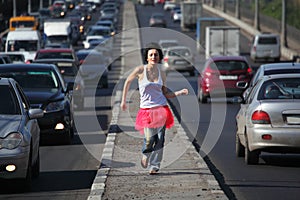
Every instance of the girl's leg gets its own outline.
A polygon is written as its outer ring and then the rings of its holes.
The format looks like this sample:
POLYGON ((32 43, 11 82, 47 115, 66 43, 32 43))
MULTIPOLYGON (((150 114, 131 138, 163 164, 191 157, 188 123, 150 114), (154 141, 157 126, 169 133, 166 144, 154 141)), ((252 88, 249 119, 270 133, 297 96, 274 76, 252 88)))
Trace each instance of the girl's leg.
POLYGON ((157 171, 160 169, 160 165, 162 160, 163 154, 163 150, 165 139, 165 126, 158 128, 155 129, 156 134, 152 136, 154 142, 153 145, 153 149, 151 155, 150 153, 149 161, 149 165, 150 171, 152 170, 157 171))

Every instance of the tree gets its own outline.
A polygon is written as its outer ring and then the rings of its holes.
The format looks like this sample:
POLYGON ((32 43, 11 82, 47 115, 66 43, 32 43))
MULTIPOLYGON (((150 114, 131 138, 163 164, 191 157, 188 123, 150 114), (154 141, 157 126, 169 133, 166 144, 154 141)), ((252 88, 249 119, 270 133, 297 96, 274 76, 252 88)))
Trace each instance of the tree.
POLYGON ((255 0, 255 15, 254 24, 254 28, 258 30, 259 31, 260 31, 260 27, 259 12, 259 0, 255 0))
POLYGON ((281 27, 281 46, 286 47, 287 47, 287 40, 286 25, 286 7, 287 3, 286 5, 286 0, 282 0, 282 12, 281 27))
POLYGON ((236 0, 235 3, 236 1, 235 8, 235 17, 238 19, 240 19, 240 0, 236 0))

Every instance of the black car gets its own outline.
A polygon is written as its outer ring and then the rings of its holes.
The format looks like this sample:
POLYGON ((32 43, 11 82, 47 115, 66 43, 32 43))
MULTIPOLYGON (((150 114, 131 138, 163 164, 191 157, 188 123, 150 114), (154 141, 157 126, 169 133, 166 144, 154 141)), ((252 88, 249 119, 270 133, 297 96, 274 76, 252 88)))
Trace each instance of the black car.
POLYGON ((33 63, 40 63, 53 64, 57 66, 64 79, 65 83, 70 84, 68 85, 74 84, 72 96, 72 99, 76 109, 80 110, 84 108, 84 93, 85 87, 84 82, 79 73, 80 73, 79 68, 79 62, 76 61, 71 59, 38 59, 33 61, 33 63))
POLYGON ((0 66, 0 77, 9 77, 14 79, 19 83, 28 99, 31 108, 41 108, 44 112, 44 117, 37 119, 41 130, 41 141, 46 141, 52 137, 59 138, 58 143, 62 143, 69 144, 74 133, 73 110, 71 104, 71 91, 73 87, 73 84, 65 84, 64 80, 59 70, 55 65, 49 64, 4 64, 0 66))

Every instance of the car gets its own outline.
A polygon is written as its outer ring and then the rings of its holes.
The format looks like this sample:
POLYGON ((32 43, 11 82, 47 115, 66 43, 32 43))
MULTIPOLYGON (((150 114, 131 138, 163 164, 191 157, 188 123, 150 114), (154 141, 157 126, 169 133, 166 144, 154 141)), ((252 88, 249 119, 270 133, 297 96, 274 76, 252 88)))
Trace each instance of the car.
POLYGON ((92 36, 87 36, 85 40, 82 42, 85 49, 88 49, 94 47, 92 48, 96 47, 90 44, 93 43, 95 45, 96 42, 97 44, 98 45, 105 42, 106 39, 103 36, 99 35, 90 35, 92 36))
POLYGON ((258 60, 267 60, 271 59, 276 62, 280 62, 281 53, 280 36, 277 34, 265 33, 261 33, 263 34, 258 34, 253 37, 250 54, 251 59, 255 62, 258 60))
POLYGON ((6 61, 6 63, 25 63, 25 57, 23 53, 19 52, 0 52, 0 59, 2 56, 6 56, 9 57, 9 60, 6 61))
POLYGON ((164 53, 164 57, 162 61, 162 70, 166 72, 166 74, 171 71, 186 72, 187 72, 191 75, 189 76, 193 76, 195 75, 194 70, 195 70, 193 65, 194 61, 194 56, 190 48, 186 46, 174 46, 166 49, 164 53))
POLYGON ((296 73, 300 74, 300 63, 288 62, 284 62, 280 63, 271 63, 260 65, 258 69, 256 71, 249 84, 248 88, 244 91, 243 96, 244 99, 249 93, 251 89, 256 83, 256 82, 264 76, 266 76, 274 74, 279 74, 296 73))
POLYGON ((240 108, 236 116, 236 123, 237 127, 236 132, 236 157, 245 157, 245 163, 251 165, 259 164, 259 157, 261 152, 278 153, 299 153, 300 148, 300 111, 300 74, 277 74, 262 77, 252 89, 246 99, 241 103, 240 108))
POLYGON ((101 52, 91 49, 89 54, 85 57, 80 66, 79 70, 83 80, 86 88, 90 87, 95 88, 108 88, 108 70, 107 61, 105 57, 101 52))
POLYGON ((253 75, 253 71, 247 60, 244 56, 215 56, 207 59, 205 63, 204 68, 200 71, 197 82, 198 88, 198 98, 201 103, 208 103, 208 98, 215 97, 242 97, 244 91, 248 86, 251 79, 253 75))
POLYGON ((7 55, 0 54, 0 64, 3 64, 12 63, 12 62, 11 58, 7 55))
POLYGON ((175 2, 169 1, 165 1, 163 8, 165 11, 169 11, 173 8, 177 6, 175 2))
POLYGON ((142 4, 143 6, 152 5, 150 6, 155 6, 155 4, 154 0, 141 0, 139 1, 141 5, 142 4))
POLYGON ((0 92, 1 96, 0 113, 0 147, 0 164, 1 168, 0 179, 14 181, 18 182, 24 190, 30 190, 31 186, 32 178, 38 176, 40 172, 40 157, 39 155, 40 129, 36 119, 43 117, 43 110, 31 108, 27 99, 21 87, 14 79, 0 77, 0 92))
POLYGON ((173 22, 177 22, 181 21, 182 15, 181 10, 175 10, 172 16, 173 22))
POLYGON ((95 25, 100 26, 105 26, 110 28, 111 30, 111 34, 112 36, 116 34, 116 30, 115 26, 113 22, 109 20, 98 20, 95 24, 95 25))
POLYGON ((111 33, 111 29, 108 27, 104 26, 100 26, 92 25, 94 26, 90 26, 87 31, 86 36, 102 36, 104 38, 110 38, 112 34, 111 33))
POLYGON ((47 143, 55 139, 53 142, 60 144, 70 144, 74 133, 74 121, 73 116, 74 112, 71 103, 71 94, 74 84, 66 84, 58 68, 52 64, 42 64, 33 63, 29 64, 6 64, 0 65, 0 77, 14 78, 20 85, 30 103, 30 108, 39 108, 43 110, 44 116, 38 119, 38 123, 41 130, 40 133, 42 143, 47 143))
POLYGON ((174 39, 160 39, 158 42, 158 43, 160 46, 164 54, 165 52, 165 50, 170 47, 176 46, 180 45, 179 44, 178 40, 174 39))
POLYGON ((74 49, 70 48, 49 48, 45 49, 42 49, 38 50, 35 56, 34 60, 45 59, 71 59, 75 61, 76 62, 78 62, 78 58, 76 56, 74 49))
MULTIPOLYGON (((79 61, 75 61, 72 59, 56 59, 51 58, 53 59, 38 59, 33 61, 33 63, 41 63, 52 64, 56 65, 63 77, 66 84, 70 84, 70 85, 74 84, 72 92, 72 102, 75 110, 81 110, 84 108, 85 86, 84 82, 80 75, 79 66, 80 66, 79 61)), ((77 56, 76 57, 78 60, 77 56)))
POLYGON ((159 12, 155 12, 154 14, 153 12, 149 20, 149 26, 152 27, 161 27, 166 28, 167 26, 167 25, 164 14, 159 12))

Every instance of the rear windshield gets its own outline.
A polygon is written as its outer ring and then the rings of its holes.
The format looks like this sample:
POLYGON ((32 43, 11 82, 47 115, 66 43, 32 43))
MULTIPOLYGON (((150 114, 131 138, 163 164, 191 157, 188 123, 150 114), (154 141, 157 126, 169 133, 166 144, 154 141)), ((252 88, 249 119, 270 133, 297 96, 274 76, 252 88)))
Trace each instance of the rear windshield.
POLYGON ((258 100, 269 99, 300 99, 300 79, 298 78, 282 78, 278 79, 275 79, 268 81, 265 82, 262 86, 259 92, 258 99, 258 100))
POLYGON ((234 71, 235 70, 247 70, 248 68, 248 66, 246 62, 238 61, 219 61, 215 62, 210 65, 211 69, 218 70, 234 71))
POLYGON ((277 44, 277 38, 275 37, 260 37, 258 40, 258 44, 277 44))

